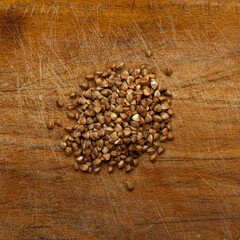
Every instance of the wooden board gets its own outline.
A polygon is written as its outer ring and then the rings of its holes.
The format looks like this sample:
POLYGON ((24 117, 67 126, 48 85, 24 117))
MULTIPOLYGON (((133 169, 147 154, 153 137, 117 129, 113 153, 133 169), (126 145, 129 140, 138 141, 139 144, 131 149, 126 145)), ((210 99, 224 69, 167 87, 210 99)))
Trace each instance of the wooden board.
POLYGON ((175 239, 240 239, 240 132, 239 61, 240 51, 239 32, 240 6, 237 0, 224 2, 214 1, 128 1, 124 0, 114 1, 75 1, 71 4, 66 1, 18 1, 2 1, 0 8, 0 154, 0 239, 175 239), (84 73, 89 70, 103 68, 106 62, 123 60, 130 66, 146 63, 154 64, 157 68, 160 76, 167 84, 174 94, 173 106, 175 111, 173 122, 175 140, 165 144, 167 151, 152 165, 146 157, 142 158, 139 167, 129 174, 116 170, 111 176, 104 171, 98 175, 78 173, 72 170, 73 159, 66 157, 59 147, 59 142, 63 132, 59 127, 52 131, 47 130, 45 124, 47 120, 53 118, 67 121, 64 110, 56 110, 55 100, 61 96, 67 102, 69 90, 77 90, 84 73), (135 191, 127 192, 123 186, 125 179, 131 179, 135 184, 135 191), (162 71, 167 65, 175 71, 171 78, 164 76, 162 71), (154 57, 148 60, 143 52, 148 48, 153 49, 154 57))

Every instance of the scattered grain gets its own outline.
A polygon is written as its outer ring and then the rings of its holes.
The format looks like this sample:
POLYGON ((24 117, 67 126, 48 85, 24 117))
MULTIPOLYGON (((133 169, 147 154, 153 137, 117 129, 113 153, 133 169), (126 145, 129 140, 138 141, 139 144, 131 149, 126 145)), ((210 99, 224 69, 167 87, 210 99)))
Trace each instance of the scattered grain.
POLYGON ((85 76, 85 78, 89 81, 95 80, 94 79, 94 73, 87 73, 85 76))
POLYGON ((83 172, 87 172, 89 168, 90 167, 86 164, 81 164, 80 166, 80 170, 83 172))
POLYGON ((62 100, 60 99, 56 101, 57 106, 61 108, 62 106, 63 108, 63 104, 64 105, 62 100))
POLYGON ((47 124, 47 126, 49 129, 53 129, 55 126, 55 121, 53 120, 49 120, 47 124))
POLYGON ((152 55, 152 51, 149 49, 148 48, 145 52, 147 57, 151 57, 152 55))
POLYGON ((70 94, 70 98, 76 98, 77 97, 77 93, 74 91, 73 90, 70 94))
POLYGON ((168 76, 171 76, 173 72, 171 68, 167 67, 165 70, 165 74, 168 76))
POLYGON ((108 173, 112 173, 114 169, 113 166, 109 166, 108 165, 107 170, 108 173))
POLYGON ((60 126, 62 126, 62 124, 61 120, 57 119, 59 120, 55 120, 55 125, 60 126))
POLYGON ((125 184, 127 190, 130 191, 134 189, 134 184, 130 181, 126 181, 125 184))
POLYGON ((72 147, 66 147, 65 150, 67 156, 70 156, 72 153, 72 147))

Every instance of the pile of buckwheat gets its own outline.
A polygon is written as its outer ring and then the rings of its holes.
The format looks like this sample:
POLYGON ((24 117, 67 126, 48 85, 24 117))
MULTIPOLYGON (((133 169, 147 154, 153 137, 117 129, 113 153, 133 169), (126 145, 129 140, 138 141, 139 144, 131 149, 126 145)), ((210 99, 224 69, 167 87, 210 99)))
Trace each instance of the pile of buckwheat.
MULTIPOLYGON (((81 90, 79 93, 73 92, 70 93, 71 103, 66 105, 68 118, 73 119, 73 124, 64 128, 67 133, 63 138, 60 145, 65 152, 67 156, 73 155, 76 161, 74 166, 76 171, 80 169, 83 172, 100 172, 102 164, 107 164, 107 173, 113 172, 115 166, 128 172, 132 171, 139 163, 139 156, 146 152, 149 156, 149 161, 154 162, 158 155, 162 154, 165 150, 162 143, 173 139, 172 131, 170 120, 173 113, 171 106, 171 95, 165 83, 158 80, 155 67, 148 67, 142 64, 139 68, 124 70, 125 65, 122 61, 121 63, 113 64, 104 71, 96 71, 85 75, 85 80, 80 83, 81 90)), ((60 121, 50 120, 47 125, 50 130, 56 125, 61 125, 60 121)), ((57 106, 61 109, 64 105, 62 100, 57 100, 57 106)), ((173 71, 167 67, 165 74, 169 76, 173 71)))

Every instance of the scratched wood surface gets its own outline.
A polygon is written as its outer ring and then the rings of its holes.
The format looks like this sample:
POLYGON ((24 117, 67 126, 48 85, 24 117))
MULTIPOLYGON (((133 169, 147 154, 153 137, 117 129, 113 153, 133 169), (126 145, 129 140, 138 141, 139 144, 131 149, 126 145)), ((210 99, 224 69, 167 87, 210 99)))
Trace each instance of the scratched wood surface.
POLYGON ((240 8, 239 1, 182 1, 180 5, 177 1, 93 1, 74 1, 73 5, 65 1, 55 1, 49 4, 44 1, 10 1, 1 1, 0 10, 0 208, 0 239, 175 239, 240 239, 240 115, 239 78, 240 34, 239 36, 240 8), (67 123, 65 112, 55 108, 55 100, 60 97, 67 101, 69 90, 77 90, 84 73, 91 69, 103 68, 107 62, 123 60, 130 66, 148 62, 156 66, 160 76, 167 84, 174 94, 173 106, 176 113, 172 121, 174 128, 175 140, 164 145, 168 149, 154 164, 150 164, 146 156, 142 156, 140 166, 129 174, 117 170, 109 176, 104 169, 99 175, 76 172, 72 170, 73 159, 69 158, 60 150, 59 142, 64 131, 59 128, 49 132, 45 126, 45 120, 62 118, 67 123), (131 179, 135 184, 135 191, 127 192, 123 186, 125 179, 131 179), (167 65, 175 71, 171 78, 165 77, 161 72, 167 65), (145 57, 144 52, 146 48, 151 48, 155 54, 150 60, 145 57))

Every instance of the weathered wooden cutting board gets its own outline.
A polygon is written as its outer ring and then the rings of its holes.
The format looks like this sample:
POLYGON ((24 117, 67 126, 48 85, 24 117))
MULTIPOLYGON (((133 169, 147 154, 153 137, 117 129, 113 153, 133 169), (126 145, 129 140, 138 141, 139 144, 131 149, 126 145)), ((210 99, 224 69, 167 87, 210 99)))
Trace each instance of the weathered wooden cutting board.
POLYGON ((67 0, 50 2, 42 0, 35 1, 1 1, 0 10, 0 135, 0 239, 175 239, 240 239, 240 130, 239 64, 240 48, 240 6, 237 0, 223 2, 215 1, 134 1, 121 0, 117 1, 77 1, 70 5, 67 0), (46 120, 52 118, 66 118, 65 113, 55 108, 55 100, 59 97, 68 100, 67 93, 71 90, 76 90, 84 72, 94 68, 102 68, 106 62, 122 60, 131 65, 149 62, 144 54, 145 48, 151 48, 155 54, 150 63, 156 65, 160 75, 173 92, 175 116, 173 121, 175 140, 166 144, 167 151, 153 166, 145 156, 136 170, 129 174, 117 171, 110 175, 103 171, 98 175, 75 172, 71 170, 72 159, 66 157, 59 147, 59 143, 63 130, 48 131, 45 126, 46 120), (130 178, 135 184, 135 191, 127 192, 123 187, 123 182, 130 178), (167 65, 175 71, 171 78, 165 77, 161 72, 167 65))

